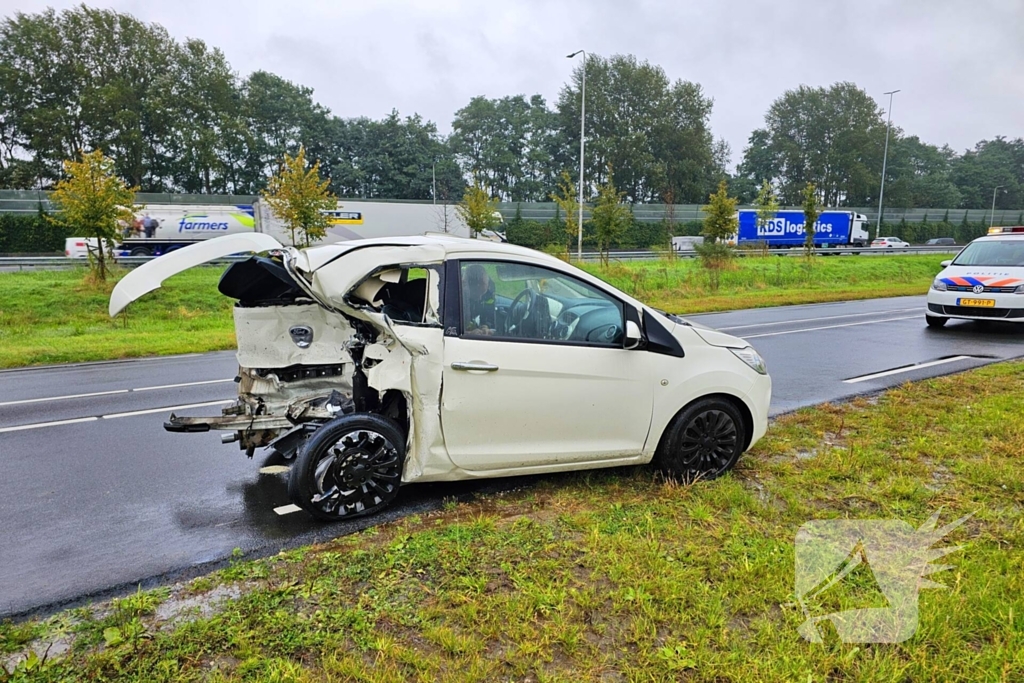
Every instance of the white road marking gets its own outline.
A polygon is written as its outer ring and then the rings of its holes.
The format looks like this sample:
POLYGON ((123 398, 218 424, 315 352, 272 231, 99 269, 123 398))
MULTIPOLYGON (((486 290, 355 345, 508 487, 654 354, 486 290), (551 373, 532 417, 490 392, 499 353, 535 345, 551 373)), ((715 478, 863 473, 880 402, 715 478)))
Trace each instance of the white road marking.
POLYGON ((171 411, 219 405, 235 402, 231 399, 226 400, 214 401, 201 403, 189 404, 134 411, 103 415, 102 419, 112 419, 171 411))
POLYGON ((293 504, 288 504, 290 505, 280 506, 273 509, 274 512, 279 515, 285 515, 301 511, 301 508, 293 504))
POLYGON ((0 433, 4 433, 55 426, 88 422, 98 420, 98 417, 87 417, 56 421, 41 423, 26 424, 9 427, 0 428, 0 433))
POLYGON ((954 356, 956 357, 947 358, 880 372, 870 374, 845 380, 844 383, 857 383, 871 380, 898 374, 955 362, 972 359, 972 356, 954 356))
POLYGON ((716 330, 723 331, 770 326, 827 320, 874 315, 884 315, 914 311, 923 311, 925 307, 914 307, 910 308, 876 311, 861 313, 829 316, 807 319, 799 319, 769 322, 737 326, 725 327, 715 327, 716 330))
POLYGON ((0 402, 0 407, 14 405, 54 401, 128 393, 194 386, 206 385, 219 383, 234 382, 233 378, 228 379, 224 379, 200 381, 166 385, 116 390, 49 397, 0 402))
POLYGON ((855 326, 874 324, 913 319, 920 317, 916 315, 872 321, 866 321, 808 328, 753 335, 743 335, 743 339, 747 340, 756 338, 778 336, 806 332, 841 328, 855 326))
POLYGON ((114 390, 70 395, 55 397, 50 397, 0 402, 0 407, 5 406, 25 404, 79 398, 118 394, 125 393, 129 393, 130 389, 123 389, 119 390, 114 390))
POLYGON ((266 466, 259 469, 259 474, 278 474, 288 472, 292 469, 288 466, 276 465, 266 466))
POLYGON ((193 386, 206 385, 219 383, 234 382, 234 378, 229 378, 227 379, 211 380, 183 383, 145 387, 132 389, 131 391, 138 392, 157 390, 193 386))

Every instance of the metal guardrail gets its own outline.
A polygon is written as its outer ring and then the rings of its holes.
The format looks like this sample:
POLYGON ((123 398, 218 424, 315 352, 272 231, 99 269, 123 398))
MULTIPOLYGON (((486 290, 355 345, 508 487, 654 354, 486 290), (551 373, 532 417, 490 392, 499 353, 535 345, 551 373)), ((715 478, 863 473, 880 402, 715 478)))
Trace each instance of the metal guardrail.
MULTIPOLYGON (((60 257, 0 257, 0 272, 5 272, 38 269, 48 269, 52 270, 76 268, 83 268, 88 266, 88 260, 84 257, 80 258, 60 257)), ((147 256, 126 256, 124 257, 115 257, 114 261, 117 265, 132 268, 159 257, 147 256)), ((247 255, 241 256, 228 256, 208 262, 209 265, 224 265, 247 259, 247 255)))
MULTIPOLYGON (((906 254, 955 254, 961 250, 963 246, 913 246, 904 248, 840 247, 832 248, 815 248, 814 253, 821 256, 838 255, 883 255, 906 254)), ((734 252, 737 257, 754 257, 768 255, 784 257, 789 256, 804 256, 804 251, 802 247, 792 248, 752 249, 737 248, 734 252)), ((655 260, 668 257, 668 251, 614 251, 609 253, 609 259, 621 261, 644 260, 655 260)), ((674 252, 675 258, 697 258, 697 252, 693 250, 678 250, 674 252)), ((583 262, 595 262, 600 260, 600 252, 589 251, 582 254, 583 262)), ((576 260, 575 253, 571 253, 571 260, 576 260)))
MULTIPOLYGON (((859 247, 819 248, 814 251, 818 255, 854 255, 858 254, 877 255, 910 254, 954 254, 960 251, 961 246, 912 246, 905 248, 881 248, 859 247)), ((0 257, 0 272, 6 271, 40 269, 63 269, 88 266, 85 258, 61 257, 0 257)), ((609 259, 617 261, 654 260, 668 257, 668 251, 614 251, 609 253, 609 259)), ((750 257, 767 255, 782 256, 802 256, 804 252, 802 247, 789 249, 736 249, 735 254, 740 257, 750 257)), ((126 256, 113 259, 118 265, 126 267, 135 267, 159 257, 147 256, 126 256)), ((249 256, 228 256, 209 262, 209 265, 225 265, 245 259, 249 256)), ((583 262, 598 262, 601 256, 599 252, 589 251, 583 253, 583 262)), ((674 252, 675 258, 694 258, 698 255, 692 249, 674 252)), ((576 260, 573 252, 571 259, 576 260)))

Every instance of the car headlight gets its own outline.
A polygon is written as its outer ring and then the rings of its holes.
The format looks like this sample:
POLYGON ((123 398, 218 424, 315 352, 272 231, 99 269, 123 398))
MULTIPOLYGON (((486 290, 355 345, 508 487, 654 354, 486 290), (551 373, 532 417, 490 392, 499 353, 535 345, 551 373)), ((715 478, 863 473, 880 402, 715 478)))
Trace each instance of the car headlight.
POLYGON ((1014 290, 1014 294, 1024 294, 1024 284, 1020 285, 1018 285, 1014 290))
POLYGON ((935 278, 931 286, 931 288, 937 291, 947 291, 947 287, 946 283, 939 278, 935 278))
POLYGON ((729 350, 738 358, 754 370, 760 374, 767 374, 766 365, 764 359, 760 356, 756 350, 751 347, 747 347, 740 349, 730 348, 729 350))

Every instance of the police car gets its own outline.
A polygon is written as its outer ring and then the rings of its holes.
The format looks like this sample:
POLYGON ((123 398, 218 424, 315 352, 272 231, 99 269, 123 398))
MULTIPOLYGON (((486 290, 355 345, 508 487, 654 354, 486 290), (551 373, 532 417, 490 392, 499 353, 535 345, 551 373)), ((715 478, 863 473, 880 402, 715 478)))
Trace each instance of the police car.
POLYGON ((941 327, 951 318, 975 320, 998 320, 1024 323, 1024 226, 991 228, 987 236, 972 241, 951 260, 942 262, 943 268, 933 282, 927 296, 926 320, 929 327, 941 327))

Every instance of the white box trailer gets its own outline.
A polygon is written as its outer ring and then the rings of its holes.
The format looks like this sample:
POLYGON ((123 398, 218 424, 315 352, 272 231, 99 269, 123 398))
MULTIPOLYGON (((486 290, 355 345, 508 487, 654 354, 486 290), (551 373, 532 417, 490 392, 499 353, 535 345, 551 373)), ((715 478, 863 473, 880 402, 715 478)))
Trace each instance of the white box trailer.
MULTIPOLYGON (((407 202, 381 202, 350 200, 338 201, 337 209, 327 212, 330 225, 323 243, 329 243, 366 238, 410 236, 434 232, 447 233, 463 237, 470 237, 470 230, 459 217, 454 205, 448 205, 407 202)), ((284 244, 292 244, 292 236, 265 200, 258 200, 254 206, 257 231, 272 235, 284 244)), ((293 246, 305 246, 301 241, 301 235, 297 235, 295 240, 301 243, 293 246)))
MULTIPOLYGON (((124 226, 115 252, 120 256, 158 256, 199 241, 222 235, 252 232, 268 233, 283 244, 292 245, 292 234, 274 213, 266 201, 261 199, 251 205, 195 204, 154 204, 136 207, 134 224, 124 226)), ((336 208, 327 212, 329 224, 326 237, 319 243, 331 243, 362 238, 412 236, 435 232, 470 238, 470 230, 459 217, 454 205, 410 202, 384 202, 343 200, 338 202, 336 208)), ((85 258, 85 238, 68 238, 66 250, 68 256, 85 258)), ((505 241, 500 231, 485 231, 480 237, 494 241, 505 241)), ((295 235, 296 246, 305 246, 301 235, 295 235)))

